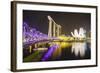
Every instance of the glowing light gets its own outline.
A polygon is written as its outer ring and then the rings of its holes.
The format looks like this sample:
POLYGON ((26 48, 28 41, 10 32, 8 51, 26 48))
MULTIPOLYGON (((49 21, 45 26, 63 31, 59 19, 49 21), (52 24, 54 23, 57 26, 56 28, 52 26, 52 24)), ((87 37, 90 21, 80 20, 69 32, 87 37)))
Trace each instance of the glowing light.
POLYGON ((47 53, 43 56, 42 61, 45 61, 49 59, 54 51, 54 50, 58 48, 58 45, 54 45, 50 47, 49 46, 47 53))
POLYGON ((74 37, 79 39, 86 38, 86 30, 85 30, 82 28, 80 28, 79 31, 79 33, 77 29, 74 30, 74 32, 71 32, 71 35, 74 37))
POLYGON ((27 23, 24 22, 23 25, 23 43, 28 43, 26 44, 31 43, 32 43, 42 40, 48 39, 48 35, 41 33, 43 32, 38 31, 34 28, 30 28, 27 23))
POLYGON ((63 35, 61 36, 59 36, 58 39, 66 41, 70 39, 71 38, 63 35))
POLYGON ((85 52, 87 48, 86 47, 86 43, 82 43, 84 42, 79 43, 77 42, 76 44, 76 42, 72 44, 72 53, 74 53, 76 57, 77 55, 78 57, 79 53, 82 58, 85 54, 85 52))

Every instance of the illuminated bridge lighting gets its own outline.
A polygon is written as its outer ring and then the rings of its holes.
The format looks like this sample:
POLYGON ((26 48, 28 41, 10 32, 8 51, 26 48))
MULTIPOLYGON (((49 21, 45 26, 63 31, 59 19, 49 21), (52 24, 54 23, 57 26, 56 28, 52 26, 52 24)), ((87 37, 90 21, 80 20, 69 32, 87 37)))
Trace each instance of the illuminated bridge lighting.
POLYGON ((27 23, 24 22, 23 25, 23 43, 26 44, 34 43, 40 41, 45 40, 49 40, 58 39, 54 37, 47 37, 49 36, 45 34, 39 31, 38 31, 34 28, 29 27, 27 23))

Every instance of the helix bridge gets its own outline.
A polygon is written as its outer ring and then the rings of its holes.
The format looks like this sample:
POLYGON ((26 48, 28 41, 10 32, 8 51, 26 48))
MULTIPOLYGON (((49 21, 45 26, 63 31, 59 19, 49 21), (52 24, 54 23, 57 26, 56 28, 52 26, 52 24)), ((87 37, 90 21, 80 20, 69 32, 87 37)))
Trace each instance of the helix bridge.
MULTIPOLYGON (((52 42, 50 41, 58 40, 58 38, 54 37, 49 38, 51 37, 47 37, 49 36, 39 31, 34 28, 29 27, 27 23, 24 22, 23 27, 23 48, 26 48, 29 47, 29 51, 30 53, 27 54, 29 55, 30 55, 30 54, 32 51, 32 45, 35 44, 33 45, 46 42, 47 43, 52 42)), ((57 49, 58 45, 54 45, 50 46, 49 44, 48 50, 44 55, 41 60, 44 61, 48 60, 49 58, 50 56, 51 58, 51 54, 53 53, 53 51, 57 49)), ((26 61, 27 59, 31 61, 33 58, 35 54, 34 52, 32 55, 32 59, 29 59, 29 57, 27 57, 23 60, 26 61)), ((38 51, 39 47, 35 47, 34 50, 37 49, 38 51)), ((26 54, 28 53, 27 52, 25 52, 26 54)), ((27 49, 23 49, 25 50, 27 49)), ((43 49, 43 48, 42 47, 42 49, 43 49)), ((36 51, 36 53, 37 53, 37 52, 36 51)))
POLYGON ((39 31, 34 28, 29 27, 29 25, 28 24, 24 22, 23 25, 23 45, 30 45, 40 42, 49 42, 53 40, 60 40, 56 37, 47 37, 49 36, 39 31))

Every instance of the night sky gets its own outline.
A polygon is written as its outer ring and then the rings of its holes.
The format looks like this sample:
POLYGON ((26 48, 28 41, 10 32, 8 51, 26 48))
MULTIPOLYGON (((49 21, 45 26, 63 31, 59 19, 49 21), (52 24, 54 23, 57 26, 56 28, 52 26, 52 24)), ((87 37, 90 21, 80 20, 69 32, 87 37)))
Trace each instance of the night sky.
POLYGON ((73 13, 69 12, 71 13, 67 12, 58 12, 44 11, 39 11, 27 10, 23 10, 23 22, 29 23, 28 24, 29 26, 35 28, 43 33, 47 34, 48 32, 48 25, 49 21, 47 17, 48 15, 52 17, 52 18, 56 23, 61 25, 62 27, 62 34, 71 35, 70 31, 71 32, 75 30, 73 29, 80 29, 78 28, 82 27, 88 32, 89 32, 91 28, 90 29, 91 21, 91 15, 88 13, 73 13))

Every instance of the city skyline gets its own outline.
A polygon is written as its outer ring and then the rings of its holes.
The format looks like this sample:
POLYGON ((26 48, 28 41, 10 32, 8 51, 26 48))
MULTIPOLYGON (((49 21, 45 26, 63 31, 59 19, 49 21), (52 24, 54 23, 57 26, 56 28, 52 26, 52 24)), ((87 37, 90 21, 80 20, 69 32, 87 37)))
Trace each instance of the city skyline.
POLYGON ((91 25, 90 21, 91 23, 90 18, 91 18, 89 13, 76 13, 62 12, 57 12, 43 11, 39 11, 27 10, 23 10, 23 21, 24 21, 28 23, 30 27, 35 28, 45 34, 48 34, 48 31, 49 21, 47 17, 48 15, 52 17, 56 23, 61 25, 62 27, 62 34, 72 35, 71 34, 71 32, 75 30, 73 29, 79 29, 80 27, 84 28, 88 33, 90 30, 90 23, 91 25), (44 29, 43 27, 44 25, 44 29))
POLYGON ((43 11, 23 10, 23 62, 27 62, 44 61, 52 61, 67 60, 71 60, 86 59, 90 59, 91 57, 90 53, 91 53, 90 49, 92 48, 90 46, 91 42, 87 42, 87 40, 90 41, 91 39, 86 36, 86 32, 88 32, 89 34, 90 28, 90 21, 91 23, 90 17, 91 19, 90 14, 86 13, 77 13, 63 12, 59 12, 43 11))

